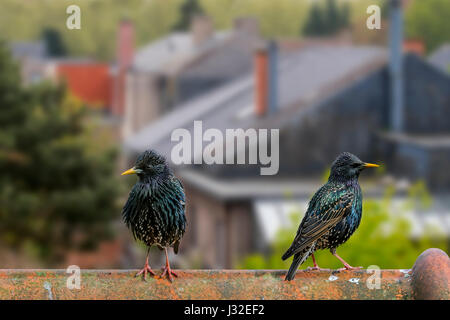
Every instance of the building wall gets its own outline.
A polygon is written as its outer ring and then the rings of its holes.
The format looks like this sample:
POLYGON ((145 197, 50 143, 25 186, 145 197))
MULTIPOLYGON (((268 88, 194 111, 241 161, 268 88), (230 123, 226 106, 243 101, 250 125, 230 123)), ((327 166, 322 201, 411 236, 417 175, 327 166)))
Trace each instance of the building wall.
POLYGON ((221 201, 207 194, 189 186, 185 186, 187 202, 186 213, 188 223, 186 233, 181 244, 181 250, 188 255, 195 256, 200 258, 200 268, 232 268, 246 255, 250 253, 253 247, 253 235, 254 229, 251 210, 249 203, 234 203, 221 201))
POLYGON ((150 73, 143 73, 132 71, 127 74, 126 83, 125 109, 122 134, 124 139, 135 133, 159 117, 162 112, 161 107, 159 84, 158 76, 150 73))
POLYGON ((405 128, 406 132, 416 134, 450 134, 450 76, 436 69, 429 64, 424 62, 415 55, 410 54, 405 57, 405 128))
POLYGON ((227 212, 228 216, 228 226, 229 233, 228 237, 229 241, 228 248, 227 268, 236 268, 238 263, 240 263, 244 257, 254 252, 256 247, 254 242, 258 240, 254 238, 257 227, 255 224, 252 208, 249 202, 245 201, 243 202, 233 202, 229 204, 227 212))
POLYGON ((410 138, 390 141, 377 137, 381 133, 390 131, 388 94, 390 81, 386 67, 370 75, 327 101, 323 101, 320 105, 312 106, 304 112, 299 112, 289 126, 283 128, 280 133, 280 155, 289 153, 290 157, 280 156, 280 173, 309 175, 323 173, 333 159, 343 151, 349 151, 368 161, 380 161, 386 165, 389 173, 413 180, 424 179, 431 188, 448 188, 448 183, 443 180, 450 178, 442 172, 448 172, 449 146, 428 148, 415 141, 415 136, 450 136, 450 77, 436 70, 413 54, 409 54, 405 56, 405 85, 404 130, 402 134, 410 138), (437 161, 440 156, 447 160, 437 161))
POLYGON ((428 171, 427 180, 432 183, 432 188, 439 191, 446 190, 450 190, 450 145, 445 148, 437 148, 431 151, 429 155, 429 167, 433 169, 428 171))
POLYGON ((385 88, 387 77, 386 69, 382 69, 343 91, 327 101, 323 101, 320 105, 312 106, 294 116, 287 125, 280 130, 280 174, 284 176, 297 175, 308 176, 322 174, 336 156, 343 151, 351 152, 364 159, 375 161, 375 153, 373 147, 374 135, 377 131, 386 127, 387 119, 387 96, 385 88))
POLYGON ((447 143, 424 143, 417 139, 409 137, 409 141, 406 142, 400 137, 385 135, 380 135, 377 144, 377 148, 380 154, 384 155, 384 161, 388 166, 389 171, 394 173, 398 178, 407 178, 412 181, 424 181, 429 189, 437 192, 441 192, 450 189, 450 143, 448 138, 447 143))

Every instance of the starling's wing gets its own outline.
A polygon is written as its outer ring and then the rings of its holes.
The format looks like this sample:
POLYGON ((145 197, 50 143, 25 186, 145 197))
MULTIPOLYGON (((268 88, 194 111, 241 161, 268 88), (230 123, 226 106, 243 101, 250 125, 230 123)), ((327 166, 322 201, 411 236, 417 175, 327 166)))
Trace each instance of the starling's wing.
POLYGON ((177 191, 176 193, 177 197, 176 198, 177 200, 180 204, 182 208, 183 214, 185 211, 185 197, 184 188, 180 180, 176 177, 172 175, 170 178, 170 179, 172 183, 175 187, 177 191))
MULTIPOLYGON (((170 178, 172 183, 175 187, 175 189, 179 191, 175 193, 177 194, 177 198, 174 200, 178 202, 181 208, 180 212, 178 213, 178 217, 179 225, 183 233, 184 233, 186 225, 185 210, 185 197, 184 188, 180 180, 176 177, 172 175, 170 178)), ((174 253, 177 254, 178 252, 180 241, 182 239, 178 239, 174 244, 173 249, 174 247, 174 253)))
POLYGON ((176 241, 173 248, 174 248, 174 253, 177 254, 179 249, 180 241, 178 241, 180 240, 176 241))
POLYGON ((147 187, 143 184, 135 184, 129 194, 129 196, 122 210, 122 218, 125 223, 132 232, 135 239, 137 238, 135 226, 135 220, 138 219, 139 215, 148 213, 148 206, 146 203, 151 195, 151 189, 147 187))
POLYGON ((330 187, 324 186, 315 194, 310 203, 307 212, 300 225, 295 238, 291 246, 282 257, 283 260, 302 250, 317 240, 326 233, 350 213, 354 197, 354 193, 350 192, 344 187, 330 187))

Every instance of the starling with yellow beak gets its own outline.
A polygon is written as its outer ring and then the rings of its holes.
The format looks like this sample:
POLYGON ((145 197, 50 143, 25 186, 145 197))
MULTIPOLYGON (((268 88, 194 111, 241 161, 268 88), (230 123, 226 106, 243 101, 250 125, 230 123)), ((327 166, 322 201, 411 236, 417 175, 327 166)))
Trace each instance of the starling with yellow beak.
POLYGON ((359 226, 362 214, 362 194, 358 179, 360 173, 363 169, 379 165, 363 162, 352 153, 344 152, 333 162, 328 182, 319 189, 310 200, 306 214, 301 222, 292 244, 282 257, 283 261, 293 255, 293 261, 285 278, 288 282, 293 279, 298 268, 308 257, 312 255, 315 270, 320 270, 314 257, 314 251, 322 249, 330 249, 331 253, 342 262, 346 270, 358 269, 362 267, 352 267, 336 253, 336 248, 347 241, 359 226))
POLYGON ((151 246, 156 245, 160 250, 165 250, 166 260, 166 264, 161 277, 167 276, 170 281, 172 281, 172 276, 177 276, 175 272, 170 268, 168 257, 167 248, 173 247, 175 254, 177 253, 181 239, 184 235, 186 223, 185 210, 185 198, 184 189, 181 183, 173 174, 169 168, 164 157, 161 156, 152 150, 147 150, 140 155, 136 161, 134 167, 122 173, 122 175, 135 174, 138 176, 138 180, 131 190, 127 201, 122 211, 122 217, 127 226, 131 231, 135 239, 140 240, 148 247, 146 261, 144 267, 136 276, 143 274, 145 280, 148 273, 155 275, 149 264, 149 250, 151 246))

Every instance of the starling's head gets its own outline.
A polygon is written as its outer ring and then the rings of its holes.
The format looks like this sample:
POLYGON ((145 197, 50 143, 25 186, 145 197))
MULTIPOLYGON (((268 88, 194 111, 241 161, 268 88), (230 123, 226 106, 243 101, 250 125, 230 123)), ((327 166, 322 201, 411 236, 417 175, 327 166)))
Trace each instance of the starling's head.
POLYGON ((130 169, 122 173, 122 175, 137 174, 141 180, 144 179, 150 179, 161 175, 169 171, 165 158, 157 153, 153 150, 146 150, 138 157, 136 161, 134 166, 130 169))
POLYGON ((368 163, 363 162, 356 156, 348 152, 344 152, 339 155, 333 163, 331 167, 330 180, 342 180, 340 181, 350 180, 354 178, 358 178, 359 175, 362 170, 369 167, 378 167, 379 165, 368 163))

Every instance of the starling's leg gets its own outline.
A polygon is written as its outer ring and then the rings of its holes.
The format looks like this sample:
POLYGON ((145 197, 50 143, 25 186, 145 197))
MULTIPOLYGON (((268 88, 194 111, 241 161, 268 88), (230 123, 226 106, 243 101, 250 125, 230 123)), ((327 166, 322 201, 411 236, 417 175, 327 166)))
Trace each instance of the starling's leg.
POLYGON ((136 274, 135 277, 140 276, 138 275, 144 274, 144 280, 146 280, 147 274, 148 273, 149 273, 154 276, 155 276, 155 274, 149 265, 148 261, 149 259, 149 254, 150 248, 148 248, 147 252, 146 261, 143 269, 136 274))
POLYGON ((351 266, 336 253, 336 250, 333 250, 330 252, 344 264, 344 268, 338 269, 339 271, 346 270, 358 270, 363 268, 361 267, 353 267, 351 266))
POLYGON ((161 274, 161 278, 162 278, 166 275, 167 275, 169 280, 172 282, 173 280, 172 276, 178 277, 176 273, 172 271, 172 270, 170 267, 167 250, 167 248, 165 248, 166 262, 166 263, 165 267, 161 268, 163 269, 163 273, 161 274))
POLYGON ((308 271, 313 270, 326 270, 321 268, 320 268, 316 262, 314 255, 315 254, 312 254, 312 258, 314 267, 308 267, 307 269, 308 271))

